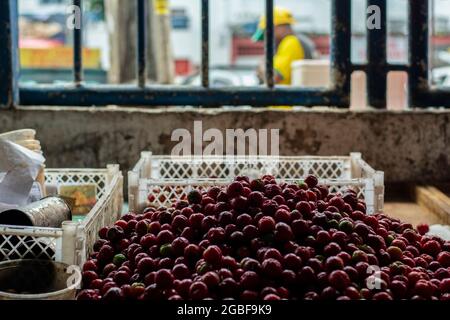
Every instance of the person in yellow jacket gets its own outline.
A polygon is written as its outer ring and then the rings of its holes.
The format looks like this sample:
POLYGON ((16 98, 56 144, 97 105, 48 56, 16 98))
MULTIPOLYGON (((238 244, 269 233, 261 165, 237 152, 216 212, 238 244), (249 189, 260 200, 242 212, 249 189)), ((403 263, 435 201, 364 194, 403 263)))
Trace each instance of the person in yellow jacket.
MULTIPOLYGON (((275 83, 282 85, 291 85, 292 78, 291 73, 292 73, 291 66, 294 61, 305 59, 312 59, 312 48, 306 43, 301 41, 295 34, 292 27, 295 22, 292 12, 287 9, 279 7, 274 7, 274 35, 276 48, 276 52, 274 59, 275 83)), ((255 42, 263 40, 266 28, 266 18, 264 14, 260 19, 257 31, 252 38, 255 42)), ((262 82, 264 79, 264 63, 258 68, 258 76, 262 82)))

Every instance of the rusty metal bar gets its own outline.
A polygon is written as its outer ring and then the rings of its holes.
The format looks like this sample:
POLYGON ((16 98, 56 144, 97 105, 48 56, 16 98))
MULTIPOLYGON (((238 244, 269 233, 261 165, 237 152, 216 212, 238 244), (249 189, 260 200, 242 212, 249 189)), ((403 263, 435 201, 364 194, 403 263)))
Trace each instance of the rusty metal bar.
MULTIPOLYGON (((376 5, 381 9, 382 25, 380 29, 370 30, 368 48, 369 64, 352 65, 350 60, 351 38, 351 0, 332 0, 331 68, 333 87, 329 89, 281 88, 275 87, 273 60, 275 48, 273 18, 274 0, 266 0, 265 5, 266 18, 265 49, 266 82, 268 88, 253 87, 249 88, 209 88, 209 0, 202 0, 202 87, 152 86, 140 88, 123 85, 119 86, 88 86, 84 87, 47 85, 43 86, 20 86, 20 97, 22 105, 75 105, 86 106, 97 105, 102 106, 107 104, 152 106, 171 105, 199 105, 209 107, 225 105, 248 105, 257 106, 280 105, 302 105, 306 106, 323 105, 345 107, 349 105, 351 72, 361 70, 368 72, 369 103, 376 107, 385 107, 386 95, 386 76, 388 71, 405 71, 409 73, 410 99, 412 106, 450 106, 450 91, 443 88, 431 88, 429 84, 429 67, 428 58, 429 54, 428 35, 429 0, 419 0, 409 1, 410 19, 409 23, 410 65, 386 63, 386 0, 369 0, 368 5, 376 5)), ((0 71, 6 70, 0 74, 0 89, 8 93, 1 96, 0 105, 5 105, 5 96, 10 102, 11 93, 18 92, 10 89, 17 86, 18 72, 12 71, 18 59, 17 45, 13 45, 8 51, 8 46, 0 48, 0 71)), ((8 28, 11 19, 9 11, 17 0, 0 1, 0 23, 8 28)), ((74 70, 79 72, 78 83, 82 81, 81 30, 74 30, 79 33, 79 41, 74 41, 75 57, 74 70)), ((7 32, 5 27, 0 30, 0 39, 6 39, 5 44, 15 38, 12 34, 18 30, 11 25, 11 30, 7 32)), ((139 51, 138 64, 146 49, 142 40, 139 51)), ((143 28, 141 10, 138 15, 138 28, 143 28)), ((139 74, 141 86, 143 81, 141 68, 139 74)), ((82 0, 72 0, 81 7, 82 0)), ((144 33, 138 34, 138 42, 144 33)), ((146 1, 137 0, 142 5, 146 1)), ((145 67, 145 62, 140 64, 145 67)))
POLYGON ((273 57, 275 53, 275 39, 274 34, 273 15, 273 11, 274 7, 273 4, 273 0, 266 0, 266 32, 265 37, 266 67, 266 83, 269 88, 273 88, 275 85, 273 65, 273 57))
POLYGON ((113 104, 125 106, 129 105, 136 106, 175 106, 194 105, 207 107, 234 106, 246 105, 255 106, 286 105, 316 106, 320 105, 339 106, 346 104, 348 98, 340 92, 333 90, 310 88, 278 87, 270 90, 263 87, 243 87, 205 88, 194 86, 175 86, 167 85, 139 87, 128 85, 106 85, 102 86, 86 84, 82 87, 73 87, 49 85, 41 85, 37 87, 32 85, 22 86, 20 93, 21 104, 26 105, 88 106, 104 106, 113 104))
POLYGON ((409 76, 409 94, 410 106, 417 107, 423 107, 427 105, 427 101, 423 101, 423 94, 429 90, 429 60, 428 56, 429 52, 429 0, 415 0, 408 2, 409 8, 409 61, 411 66, 409 76))
POLYGON ((146 83, 146 71, 147 65, 146 66, 147 43, 147 25, 146 21, 147 15, 147 0, 137 0, 137 54, 137 67, 138 75, 137 73, 139 87, 144 87, 146 83))
POLYGON ((0 2, 0 108, 9 108, 18 105, 19 101, 19 89, 18 85, 19 67, 18 42, 18 19, 17 0, 4 0, 0 2))
MULTIPOLYGON (((389 71, 396 71, 409 72, 410 66, 405 64, 392 64, 388 63, 386 69, 389 71)), ((353 64, 351 67, 352 71, 361 71, 368 72, 368 68, 369 69, 367 64, 353 64)))
POLYGON ((74 56, 74 64, 73 68, 74 74, 74 81, 77 86, 80 86, 83 80, 82 56, 83 48, 83 43, 82 45, 83 39, 82 35, 83 21, 83 13, 82 0, 73 0, 73 6, 77 7, 75 14, 75 18, 79 24, 75 23, 73 44, 74 56), (79 16, 76 15, 79 14, 79 16))
POLYGON ((367 15, 367 20, 373 15, 379 15, 380 25, 375 25, 368 29, 367 38, 367 53, 368 57, 367 70, 368 75, 367 80, 368 105, 378 109, 382 109, 386 108, 387 100, 387 16, 387 5, 386 0, 368 0, 368 9, 373 8, 374 11, 368 10, 367 15))
POLYGON ((274 5, 273 0, 266 0, 266 20, 265 43, 265 73, 266 83, 269 88, 273 88, 275 83, 274 80, 274 64, 273 66, 275 49, 274 30, 274 5))
POLYGON ((350 104, 351 76, 352 69, 351 58, 351 0, 332 0, 332 17, 331 50, 330 54, 331 64, 331 78, 333 82, 333 89, 342 96, 340 103, 335 106, 348 108, 350 104))
POLYGON ((202 36, 201 59, 201 83, 204 88, 209 88, 209 0, 202 0, 201 5, 201 32, 202 36))

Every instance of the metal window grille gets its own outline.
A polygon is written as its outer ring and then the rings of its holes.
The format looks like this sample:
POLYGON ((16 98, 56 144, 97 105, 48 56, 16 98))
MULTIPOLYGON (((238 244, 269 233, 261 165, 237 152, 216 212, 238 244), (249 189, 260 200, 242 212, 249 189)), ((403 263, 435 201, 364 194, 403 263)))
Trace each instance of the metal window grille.
MULTIPOLYGON (((275 86, 274 81, 273 56, 275 51, 273 16, 274 0, 265 0, 267 23, 265 46, 265 59, 266 63, 265 86, 243 88, 239 87, 211 88, 209 82, 209 0, 201 0, 201 30, 202 34, 201 57, 201 86, 150 85, 146 83, 146 56, 148 47, 146 33, 146 13, 148 0, 137 0, 137 54, 136 58, 137 70, 137 85, 89 85, 83 82, 82 39, 82 29, 74 29, 74 42, 73 83, 69 85, 19 85, 18 28, 18 19, 17 0, 1 0, 0 8, 0 107, 10 107, 16 105, 103 106, 112 104, 116 105, 153 106, 175 106, 190 105, 208 107, 215 107, 223 105, 241 105, 264 106, 274 105, 331 106, 347 108, 350 102, 350 84, 352 71, 360 70, 367 73, 368 105, 378 108, 386 108, 386 90, 387 74, 391 71, 406 71, 409 76, 409 103, 411 107, 450 106, 450 90, 430 86, 429 77, 429 0, 409 0, 409 64, 391 64, 387 62, 387 29, 386 0, 367 0, 367 5, 377 5, 381 10, 381 29, 368 30, 367 43, 368 58, 366 64, 351 64, 351 0, 330 0, 332 5, 331 52, 331 78, 333 83, 330 88, 306 88, 275 86)), ((81 7, 83 0, 73 0, 74 5, 81 7)))

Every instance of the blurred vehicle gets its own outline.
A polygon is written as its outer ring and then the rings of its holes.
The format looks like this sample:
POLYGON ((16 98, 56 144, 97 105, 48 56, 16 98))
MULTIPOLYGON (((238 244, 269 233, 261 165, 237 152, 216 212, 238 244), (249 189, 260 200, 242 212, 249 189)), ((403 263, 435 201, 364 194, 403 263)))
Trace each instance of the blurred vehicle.
POLYGON ((448 75, 445 81, 442 85, 442 86, 446 87, 450 87, 450 69, 449 67, 448 74, 448 75))
MULTIPOLYGON (((258 86, 260 85, 259 80, 256 74, 254 66, 215 66, 210 68, 209 77, 210 83, 210 87, 214 88, 227 87, 247 87, 258 86)), ((177 84, 189 86, 201 86, 201 74, 199 70, 195 73, 176 82, 177 84)), ((250 109, 252 106, 240 106, 240 108, 246 109, 250 109)), ((222 107, 226 109, 236 107, 223 105, 222 107)))
POLYGON ((442 51, 438 53, 438 57, 440 61, 444 64, 448 64, 449 66, 445 66, 432 69, 432 81, 433 85, 444 87, 450 87, 450 56, 450 52, 444 51, 442 51))
MULTIPOLYGON (((216 66, 210 68, 209 79, 210 77, 210 87, 241 87, 258 86, 259 82, 254 67, 236 66, 216 66)), ((199 71, 194 74, 185 78, 180 84, 183 85, 197 86, 201 86, 201 75, 199 71)))
POLYGON ((432 83, 437 86, 442 87, 450 87, 450 67, 439 67, 441 68, 436 68, 432 70, 432 83))

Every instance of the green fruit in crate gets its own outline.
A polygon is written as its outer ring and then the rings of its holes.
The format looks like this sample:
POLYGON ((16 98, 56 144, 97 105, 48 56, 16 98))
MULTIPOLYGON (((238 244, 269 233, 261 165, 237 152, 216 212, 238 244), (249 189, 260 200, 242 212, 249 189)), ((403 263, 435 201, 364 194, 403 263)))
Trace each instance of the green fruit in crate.
POLYGON ((331 230, 331 228, 338 229, 339 229, 339 222, 337 220, 333 219, 331 220, 328 221, 328 226, 331 230))
POLYGON ((347 220, 342 220, 339 224, 339 230, 340 230, 348 234, 352 232, 354 227, 353 223, 351 221, 347 220))
POLYGON ((127 257, 126 259, 125 255, 121 254, 118 254, 114 256, 113 261, 114 264, 119 267, 126 261, 127 261, 127 257))
POLYGON ((364 251, 360 250, 355 250, 357 251, 354 251, 352 256, 352 260, 355 264, 359 262, 368 262, 368 258, 366 253, 364 251))
POLYGON ((131 291, 132 297, 137 299, 140 296, 145 292, 145 285, 142 283, 133 283, 131 287, 131 291))
POLYGON ((388 249, 387 247, 387 252, 388 252, 392 261, 396 261, 401 259, 403 255, 402 251, 399 247, 391 246, 388 249))
POLYGON ((325 260, 325 257, 321 255, 317 255, 316 258, 317 259, 322 262, 325 260))
POLYGON ((169 257, 171 256, 173 252, 172 245, 170 244, 165 244, 160 247, 160 255, 163 257, 169 257))
POLYGON ((389 265, 390 270, 393 275, 401 275, 405 274, 406 270, 406 266, 401 262, 399 261, 397 261, 389 265))
POLYGON ((299 181, 297 184, 300 189, 303 190, 308 190, 308 185, 303 181, 299 181))
POLYGON ((389 235, 388 235, 385 240, 385 241, 387 245, 391 245, 391 244, 395 238, 393 237, 395 236, 389 235))
POLYGON ((200 263, 197 267, 196 270, 199 275, 202 275, 211 270, 212 270, 212 267, 206 262, 202 262, 204 263, 200 263))
POLYGON ((145 288, 145 284, 138 282, 136 282, 132 284, 132 288, 138 288, 142 287, 145 288))

